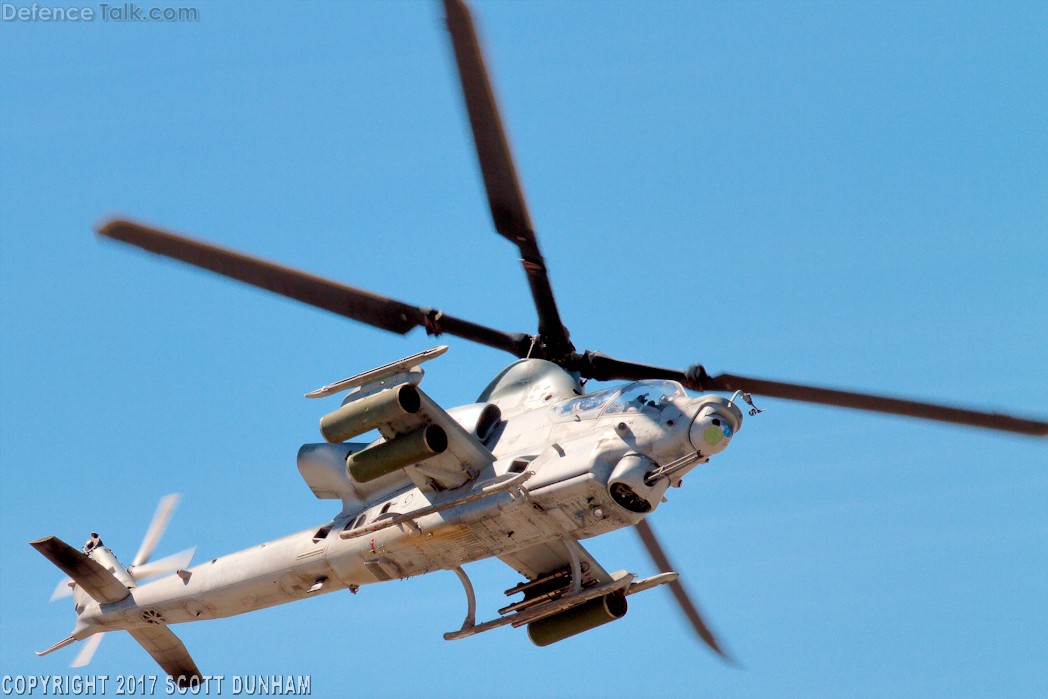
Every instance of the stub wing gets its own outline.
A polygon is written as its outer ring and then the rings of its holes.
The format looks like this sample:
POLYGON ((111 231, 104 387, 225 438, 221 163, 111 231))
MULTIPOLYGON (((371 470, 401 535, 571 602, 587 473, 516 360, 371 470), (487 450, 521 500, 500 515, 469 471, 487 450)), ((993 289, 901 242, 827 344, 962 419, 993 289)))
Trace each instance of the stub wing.
POLYGON ((612 577, 581 544, 573 540, 551 541, 498 557, 504 562, 530 581, 535 581, 561 571, 566 576, 570 575, 572 567, 572 550, 577 558, 581 577, 581 586, 591 586, 610 582, 612 577))

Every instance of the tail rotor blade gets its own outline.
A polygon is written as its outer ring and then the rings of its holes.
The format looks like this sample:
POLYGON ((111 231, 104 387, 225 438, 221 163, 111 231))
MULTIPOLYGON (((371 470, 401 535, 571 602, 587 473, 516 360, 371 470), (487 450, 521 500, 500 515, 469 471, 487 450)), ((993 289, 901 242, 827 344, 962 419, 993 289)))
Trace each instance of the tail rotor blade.
POLYGON ((55 588, 50 598, 51 602, 67 597, 72 596, 75 583, 72 579, 67 577, 60 581, 55 588))
MULTIPOLYGON (((668 584, 670 589, 687 618, 704 643, 724 659, 731 662, 731 658, 721 647, 713 633, 703 619, 698 609, 691 599, 679 578, 668 584)), ((644 545, 658 568, 662 572, 674 572, 667 556, 650 525, 646 520, 641 520, 635 527, 644 545)))
POLYGON ((140 547, 131 565, 133 568, 144 564, 149 558, 163 535, 169 521, 181 498, 180 494, 174 493, 166 496, 161 499, 158 505, 152 521, 147 531, 140 547))
POLYGON ((139 581, 154 577, 186 568, 192 560, 197 547, 193 547, 183 551, 149 562, 144 563, 131 569, 131 573, 135 580, 139 581))
POLYGON ((100 644, 105 633, 103 632, 91 636, 85 643, 83 647, 69 667, 78 668, 88 665, 91 661, 100 644))

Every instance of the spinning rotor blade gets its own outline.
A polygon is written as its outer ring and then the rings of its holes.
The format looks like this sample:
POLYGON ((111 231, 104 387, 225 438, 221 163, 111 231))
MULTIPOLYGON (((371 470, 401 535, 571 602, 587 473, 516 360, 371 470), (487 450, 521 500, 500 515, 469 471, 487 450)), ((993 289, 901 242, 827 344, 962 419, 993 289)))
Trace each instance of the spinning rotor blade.
POLYGON ((446 333, 505 351, 520 357, 525 356, 531 341, 527 335, 506 333, 446 315, 437 310, 412 306, 395 300, 213 245, 125 220, 112 220, 100 227, 97 232, 104 237, 139 247, 153 253, 181 261, 367 324, 395 333, 404 334, 415 327, 424 327, 429 334, 446 333))
POLYGON ((160 501, 138 551, 130 567, 134 568, 143 564, 148 560, 163 535, 169 521, 181 498, 180 494, 174 493, 163 497, 160 501))
POLYGON ((57 584, 49 600, 52 602, 67 597, 72 596, 73 592, 73 587, 75 584, 71 578, 66 577, 57 584))
POLYGON ((90 637, 85 643, 81 650, 69 667, 76 668, 84 667, 90 663, 101 642, 105 632, 100 632, 90 637))
POLYGON ((1001 414, 868 394, 726 374, 710 376, 700 364, 685 371, 657 367, 620 360, 595 352, 587 352, 577 357, 573 367, 587 377, 602 380, 634 380, 664 378, 678 381, 688 388, 698 391, 743 392, 804 402, 898 415, 1035 436, 1048 436, 1048 423, 1041 421, 1001 414))
POLYGON ((573 350, 568 333, 561 321, 547 273, 545 263, 540 251, 514 163, 471 14, 463 0, 445 0, 448 28, 450 32, 459 75, 493 220, 497 232, 518 246, 539 318, 539 333, 550 357, 560 357, 573 350))
POLYGON ((149 562, 133 567, 130 572, 136 581, 142 580, 186 568, 192 560, 197 547, 193 547, 183 551, 149 562))
POLYGON ((726 374, 710 377, 700 367, 697 372, 696 390, 714 390, 728 392, 739 390, 775 397, 805 402, 899 415, 1036 436, 1048 436, 1048 423, 1003 414, 971 410, 955 407, 805 385, 786 383, 726 374))
MULTIPOLYGON (((685 589, 679 578, 668 584, 674 596, 693 627, 704 642, 725 660, 732 661, 731 657, 720 647, 714 635, 707 625, 685 589)), ((653 530, 646 520, 642 520, 634 526, 657 567, 662 572, 675 572, 653 530)))

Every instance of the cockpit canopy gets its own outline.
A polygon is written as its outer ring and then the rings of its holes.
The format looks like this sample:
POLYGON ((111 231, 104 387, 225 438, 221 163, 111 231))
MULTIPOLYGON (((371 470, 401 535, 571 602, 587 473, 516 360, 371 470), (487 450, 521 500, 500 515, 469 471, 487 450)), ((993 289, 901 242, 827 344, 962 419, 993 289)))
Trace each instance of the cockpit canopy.
POLYGON ((684 389, 676 382, 665 380, 647 380, 584 395, 555 406, 552 411, 558 418, 575 419, 589 419, 604 415, 635 412, 660 412, 673 398, 686 396, 684 389))

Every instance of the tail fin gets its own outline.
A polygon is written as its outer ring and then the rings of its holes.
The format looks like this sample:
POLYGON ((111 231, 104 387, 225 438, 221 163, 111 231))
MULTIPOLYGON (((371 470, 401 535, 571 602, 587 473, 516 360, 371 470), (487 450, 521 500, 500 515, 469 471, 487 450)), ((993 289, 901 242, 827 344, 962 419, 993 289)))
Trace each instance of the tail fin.
POLYGON ((50 536, 29 543, 34 548, 69 576, 78 586, 99 603, 110 603, 122 600, 130 594, 130 590, 108 570, 98 563, 55 536, 50 536))
POLYGON ((182 641, 165 625, 156 625, 128 630, 131 635, 175 681, 179 687, 187 687, 199 682, 203 677, 182 641))

